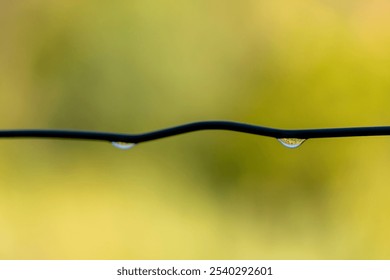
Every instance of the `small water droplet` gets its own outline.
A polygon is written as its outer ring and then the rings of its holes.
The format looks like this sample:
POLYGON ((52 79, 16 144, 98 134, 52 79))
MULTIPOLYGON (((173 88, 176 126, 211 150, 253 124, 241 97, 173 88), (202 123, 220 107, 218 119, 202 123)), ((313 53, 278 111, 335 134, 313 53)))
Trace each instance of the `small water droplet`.
POLYGON ((112 142, 112 145, 117 148, 124 150, 127 150, 132 148, 136 145, 135 143, 119 142, 112 142))
POLYGON ((306 139, 294 138, 278 138, 277 140, 284 146, 290 148, 296 148, 300 146, 306 139))

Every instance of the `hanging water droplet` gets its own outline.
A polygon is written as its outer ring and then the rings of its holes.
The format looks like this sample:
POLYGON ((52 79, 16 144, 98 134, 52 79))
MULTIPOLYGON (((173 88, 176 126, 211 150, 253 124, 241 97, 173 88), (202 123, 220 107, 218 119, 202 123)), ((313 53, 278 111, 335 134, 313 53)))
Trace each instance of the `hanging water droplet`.
POLYGON ((112 142, 112 145, 117 148, 124 150, 126 150, 130 149, 136 145, 135 143, 119 142, 112 142))
POLYGON ((300 146, 306 139, 294 138, 278 138, 277 140, 284 146, 290 148, 296 148, 300 146))

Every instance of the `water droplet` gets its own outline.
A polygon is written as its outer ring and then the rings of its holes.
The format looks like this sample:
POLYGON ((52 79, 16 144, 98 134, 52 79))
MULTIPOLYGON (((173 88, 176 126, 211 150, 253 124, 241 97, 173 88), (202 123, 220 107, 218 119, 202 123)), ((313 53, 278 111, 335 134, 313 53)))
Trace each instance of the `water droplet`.
POLYGON ((112 145, 117 148, 124 150, 126 150, 130 149, 136 145, 135 143, 119 142, 112 142, 112 145))
POLYGON ((290 148, 296 148, 300 146, 306 139, 294 138, 278 138, 277 140, 284 146, 290 148))

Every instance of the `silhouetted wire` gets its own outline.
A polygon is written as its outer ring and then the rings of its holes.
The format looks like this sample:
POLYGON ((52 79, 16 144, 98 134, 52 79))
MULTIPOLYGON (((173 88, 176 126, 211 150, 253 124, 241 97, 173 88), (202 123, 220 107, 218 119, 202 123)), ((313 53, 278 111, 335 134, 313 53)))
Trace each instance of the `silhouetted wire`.
POLYGON ((390 126, 366 127, 331 128, 313 129, 297 129, 293 130, 279 129, 229 121, 200 121, 176 126, 149 132, 137 134, 130 134, 73 130, 46 130, 36 129, 14 130, 0 130, 0 138, 56 138, 69 139, 92 140, 97 140, 113 142, 140 143, 164 138, 192 132, 204 130, 224 130, 251 134, 276 138, 297 138, 301 139, 322 138, 347 137, 362 136, 381 136, 390 135, 390 126))

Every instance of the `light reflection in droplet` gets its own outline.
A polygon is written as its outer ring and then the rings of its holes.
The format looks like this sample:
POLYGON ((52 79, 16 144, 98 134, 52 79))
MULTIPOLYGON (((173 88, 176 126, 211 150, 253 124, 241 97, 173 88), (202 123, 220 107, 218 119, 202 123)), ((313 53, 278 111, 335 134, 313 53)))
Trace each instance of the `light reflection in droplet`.
POLYGON ((117 148, 124 150, 127 150, 132 148, 136 145, 135 143, 119 142, 112 142, 112 145, 117 148))
POLYGON ((294 138, 278 138, 277 140, 284 146, 288 148, 296 148, 300 146, 306 139, 294 138))

